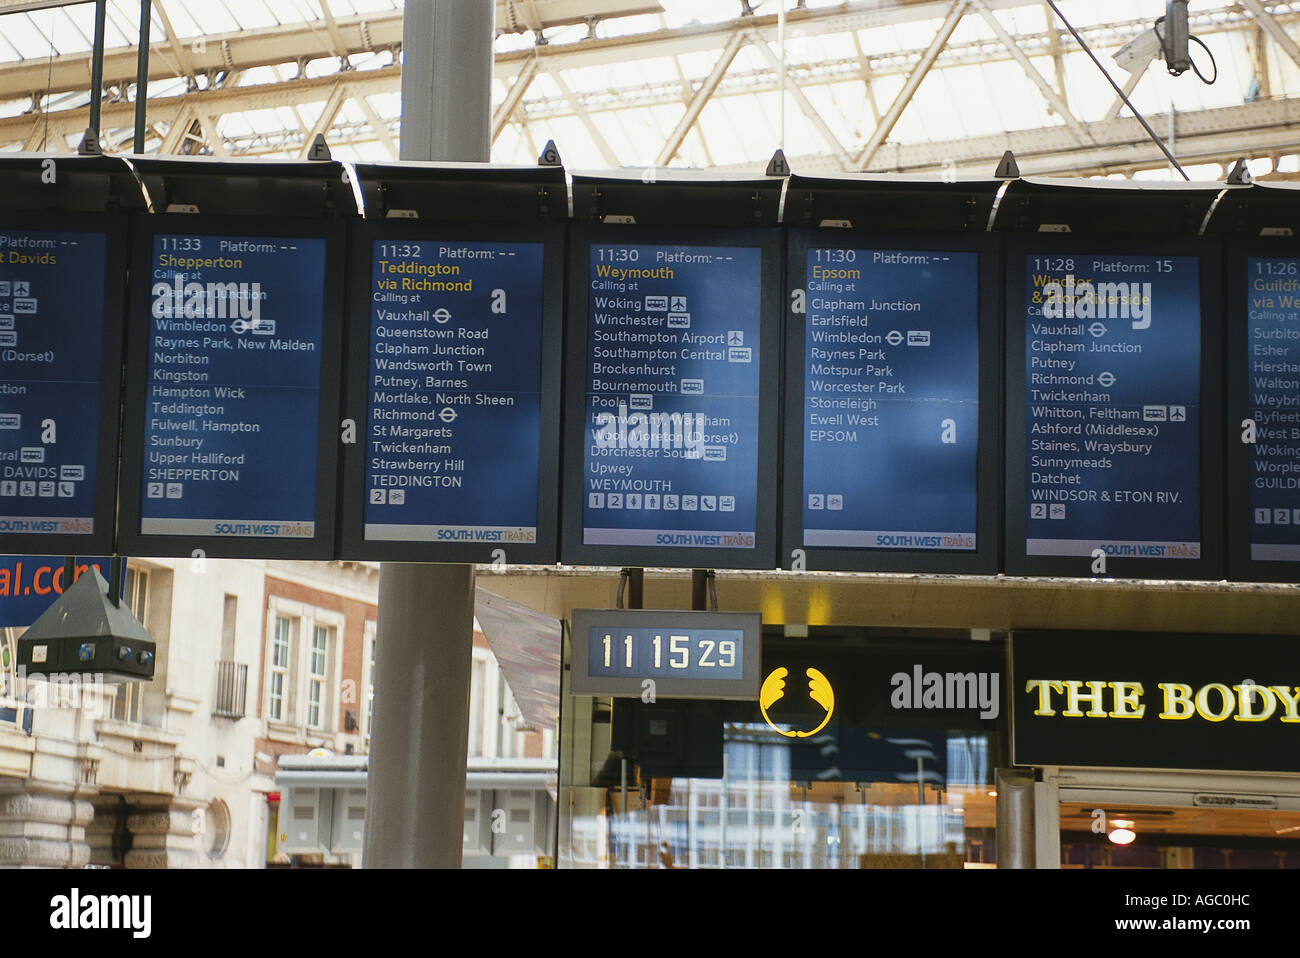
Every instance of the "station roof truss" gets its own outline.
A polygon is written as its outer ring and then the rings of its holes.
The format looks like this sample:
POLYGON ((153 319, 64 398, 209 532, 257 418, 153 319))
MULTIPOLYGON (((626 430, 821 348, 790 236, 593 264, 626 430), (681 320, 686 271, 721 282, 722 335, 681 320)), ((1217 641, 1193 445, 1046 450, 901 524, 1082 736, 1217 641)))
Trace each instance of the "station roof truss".
MULTIPOLYGON (((492 160, 512 164, 533 162, 548 139, 556 142, 569 168, 680 167, 759 170, 779 145, 797 174, 855 171, 990 175, 1005 150, 1014 150, 1024 174, 1168 178, 1168 162, 1065 27, 1040 0, 498 0, 492 160)), ((395 160, 400 148, 401 0, 153 0, 145 152, 230 157, 303 157, 319 132, 339 159, 395 160)), ((1191 30, 1216 58, 1218 82, 1203 85, 1192 72, 1173 79, 1157 56, 1130 74, 1111 59, 1121 46, 1148 32, 1165 7, 1160 0, 1063 0, 1058 4, 1194 179, 1218 179, 1242 156, 1258 178, 1300 178, 1300 4, 1270 0, 1192 0, 1191 30)), ((94 5, 55 0, 0 0, 0 151, 74 151, 87 127, 94 5)), ((136 91, 138 0, 108 0, 101 140, 107 152, 131 152, 136 91)), ((1193 60, 1208 74, 1209 55, 1193 45, 1193 60)))

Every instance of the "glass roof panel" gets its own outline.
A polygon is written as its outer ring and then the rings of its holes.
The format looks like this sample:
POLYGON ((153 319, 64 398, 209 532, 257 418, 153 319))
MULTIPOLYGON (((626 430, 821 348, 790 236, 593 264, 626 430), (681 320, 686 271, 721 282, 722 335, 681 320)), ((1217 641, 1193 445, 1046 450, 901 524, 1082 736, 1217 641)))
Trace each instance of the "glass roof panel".
MULTIPOLYGON (((531 162, 537 146, 554 137, 567 164, 604 168, 612 151, 620 164, 643 165, 658 156, 692 96, 704 84, 732 30, 762 29, 761 38, 778 53, 772 15, 796 0, 751 0, 754 17, 738 17, 739 0, 662 0, 663 13, 547 28, 538 70, 515 113, 530 125, 505 124, 492 153, 502 161, 531 162), (562 77, 608 146, 602 150, 550 71, 562 77)), ((217 34, 231 36, 227 54, 236 61, 254 48, 259 62, 235 62, 240 99, 213 100, 208 111, 235 153, 295 152, 331 91, 330 76, 349 83, 358 73, 391 65, 401 0, 160 0, 152 24, 156 61, 180 69, 160 14, 165 13, 182 47, 209 69, 218 61, 198 55, 194 41, 217 34), (313 85, 301 95, 316 102, 296 110, 259 104, 260 85, 295 81, 300 59, 313 85), (273 26, 286 31, 281 63, 262 45, 240 43, 242 38, 273 26), (334 52, 337 31, 349 43, 344 73, 334 52), (340 25, 336 32, 324 20, 322 2, 340 25)), ((854 157, 874 131, 868 89, 879 113, 886 112, 942 22, 935 18, 908 21, 907 3, 847 4, 838 0, 810 0, 788 20, 784 55, 788 70, 833 136, 803 114, 798 96, 788 88, 784 106, 785 139, 790 156, 818 157, 838 168, 837 148, 854 157)), ((886 139, 887 146, 1059 127, 1062 121, 977 8, 967 14, 886 139)), ((20 126, 36 88, 38 108, 51 110, 52 134, 76 143, 70 111, 87 103, 87 91, 72 89, 66 62, 85 62, 93 27, 93 5, 0 15, 0 124, 11 123, 0 149, 29 139, 33 126, 20 126), (43 66, 52 68, 51 97, 43 97, 43 66), (10 87, 4 87, 6 71, 26 70, 10 87)), ((1132 98, 1140 109, 1167 122, 1167 114, 1245 105, 1264 96, 1286 96, 1300 89, 1300 68, 1268 40, 1265 75, 1257 77, 1259 32, 1233 0, 1192 0, 1193 26, 1213 53, 1221 75, 1213 87, 1191 75, 1171 79, 1159 61, 1146 68, 1132 98)), ((782 137, 777 77, 754 32, 736 55, 720 85, 674 153, 674 165, 753 164, 764 161, 782 137)), ((1040 76, 1056 90, 1063 82, 1069 110, 1083 123, 1107 122, 1115 91, 1044 4, 1028 2, 993 13, 1000 27, 1015 36, 1040 76)), ((1130 78, 1112 59, 1117 49, 1164 13, 1164 0, 1057 0, 1068 18, 1085 32, 1117 83, 1130 78)), ((329 134, 332 146, 387 155, 387 145, 375 137, 367 112, 346 95, 329 134)), ((161 102, 185 94, 200 96, 220 82, 220 68, 212 76, 153 78, 148 93, 160 101, 155 148, 175 107, 161 102)), ((132 46, 138 14, 137 0, 109 0, 105 35, 110 50, 132 46)), ((370 106, 385 120, 400 114, 400 96, 396 79, 366 83, 370 106)), ((499 34, 497 54, 534 50, 533 31, 499 34)), ((1300 27, 1300 3, 1268 5, 1293 35, 1300 27)), ((507 96, 518 62, 500 66, 493 93, 498 104, 507 96)), ((133 73, 108 80, 112 89, 132 96, 133 73)), ((1209 55, 1193 46, 1195 63, 1209 71, 1209 55)), ((529 17, 547 4, 521 5, 529 17)), ((596 17, 605 5, 590 0, 596 17)))

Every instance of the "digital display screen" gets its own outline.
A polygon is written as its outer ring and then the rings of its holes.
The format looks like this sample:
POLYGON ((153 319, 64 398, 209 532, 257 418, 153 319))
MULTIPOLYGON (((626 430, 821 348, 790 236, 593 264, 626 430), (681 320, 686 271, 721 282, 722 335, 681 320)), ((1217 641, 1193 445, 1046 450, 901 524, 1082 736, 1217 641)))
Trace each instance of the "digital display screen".
POLYGON ((98 474, 102 443, 116 443, 117 408, 103 408, 104 368, 115 368, 120 361, 119 318, 106 322, 111 307, 107 290, 108 233, 12 229, 0 227, 0 539, 96 535, 106 544, 112 541, 112 514, 96 508, 102 498, 100 483, 107 483, 110 503, 114 476, 98 474))
POLYGON ((1198 256, 1031 252, 1024 260, 1023 436, 1008 438, 1023 443, 1024 530, 1023 550, 1027 556, 1080 557, 1079 571, 1098 548, 1106 557, 1193 560, 1203 558, 1201 463, 1201 281, 1198 256))
POLYGON ((365 469, 365 540, 499 545, 505 548, 537 544, 539 528, 539 470, 543 399, 544 245, 539 242, 478 242, 378 239, 372 246, 365 469))
POLYGON ((219 235, 160 232, 149 238, 148 326, 139 529, 142 535, 188 537, 240 537, 278 541, 309 541, 318 535, 317 483, 321 469, 322 353, 326 345, 327 240, 311 236, 219 235))
POLYGON ((975 252, 826 248, 808 248, 803 279, 805 292, 802 423, 803 489, 801 507, 804 546, 882 550, 975 550, 977 543, 977 464, 979 444, 979 254, 975 252))
POLYGON ((589 644, 588 675, 595 677, 668 677, 738 679, 743 676, 744 631, 739 629, 688 629, 592 627, 588 629, 589 644))
POLYGON ((757 699, 761 676, 761 618, 760 614, 662 610, 580 610, 573 610, 570 622, 572 661, 569 674, 572 693, 581 694, 640 697, 645 702, 660 698, 686 698, 757 699))
POLYGON ((583 468, 582 543, 586 545, 754 550, 757 525, 762 257, 760 248, 601 243, 590 246, 583 468))
MULTIPOLYGON (((1249 554, 1252 561, 1300 562, 1300 259, 1279 257, 1252 257, 1247 259, 1246 312, 1247 415, 1254 424, 1254 441, 1245 443, 1249 489, 1249 554)), ((1240 508, 1233 513, 1235 522, 1247 519, 1240 508)))

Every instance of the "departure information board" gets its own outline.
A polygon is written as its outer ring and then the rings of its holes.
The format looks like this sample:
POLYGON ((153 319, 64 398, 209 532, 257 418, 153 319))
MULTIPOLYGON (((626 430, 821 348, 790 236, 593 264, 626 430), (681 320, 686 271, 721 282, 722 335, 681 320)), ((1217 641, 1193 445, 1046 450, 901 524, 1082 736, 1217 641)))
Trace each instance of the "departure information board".
POLYGON ((206 220, 203 232, 188 230, 184 217, 157 224, 153 217, 136 221, 150 226, 137 236, 136 261, 148 281, 133 305, 133 328, 141 348, 133 352, 138 445, 125 450, 138 518, 130 516, 123 532, 144 539, 129 551, 170 550, 191 553, 310 557, 332 555, 339 321, 338 241, 316 224, 278 234, 206 220))
POLYGON ((582 464, 567 487, 565 561, 641 565, 676 564, 738 568, 771 568, 774 556, 774 522, 777 343, 775 317, 780 256, 775 233, 750 232, 672 237, 624 229, 584 237, 573 249, 569 373, 582 376, 583 389, 572 388, 568 462, 582 464))
POLYGON ((9 553, 104 552, 112 550, 122 329, 121 304, 124 298, 123 229, 115 219, 50 215, 36 221, 0 221, 0 545, 9 553))
POLYGON ((427 228, 387 225, 361 231, 354 261, 369 264, 353 291, 353 349, 349 401, 365 433, 348 452, 344 553, 347 557, 480 562, 553 563, 556 558, 559 365, 562 305, 561 231, 557 228, 516 228, 494 235, 462 229, 443 235, 432 235, 427 228), (357 329, 360 318, 368 317, 368 327, 357 329))
POLYGON ((1233 479, 1230 499, 1229 528, 1233 577, 1256 581, 1293 581, 1300 577, 1300 256, 1283 256, 1275 246, 1258 248, 1256 256, 1245 250, 1236 250, 1229 256, 1229 442, 1233 479))
POLYGON ((1212 468, 1203 462, 1203 451, 1218 435, 1217 391, 1204 371, 1208 357, 1217 356, 1217 331, 1203 330, 1202 304, 1216 301, 1206 293, 1213 272, 1186 248, 1120 253, 1043 243, 1032 248, 1011 247, 1008 334, 1008 570, 1110 575, 1153 574, 1157 567, 1173 578, 1219 577, 1218 521, 1207 521, 1206 506, 1218 504, 1221 485, 1217 454, 1212 468))
POLYGON ((953 238, 908 236, 909 243, 933 243, 904 249, 873 244, 887 238, 846 235, 842 230, 792 231, 789 258, 790 281, 785 489, 786 538, 781 562, 794 565, 802 554, 806 568, 918 571, 995 571, 997 558, 996 435, 997 378, 996 267, 994 241, 954 243, 953 238))

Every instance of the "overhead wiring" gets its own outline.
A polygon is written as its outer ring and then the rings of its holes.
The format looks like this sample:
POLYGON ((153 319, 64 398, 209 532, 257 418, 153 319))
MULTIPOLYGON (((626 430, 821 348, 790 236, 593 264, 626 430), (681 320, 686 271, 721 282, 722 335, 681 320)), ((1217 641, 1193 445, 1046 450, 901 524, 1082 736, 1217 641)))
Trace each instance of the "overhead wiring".
POLYGON ((1134 106, 1125 92, 1106 69, 1080 34, 1066 18, 1054 0, 1044 0, 1061 21, 1107 80, 1133 115, 1140 123, 1150 138, 1162 152, 1174 168, 1186 182, 1191 179, 1173 154, 1138 110, 1134 106))

